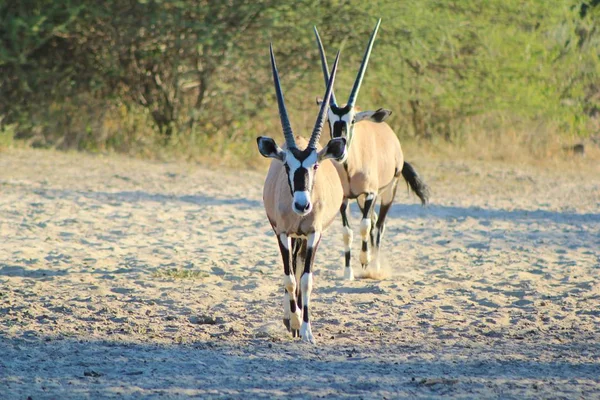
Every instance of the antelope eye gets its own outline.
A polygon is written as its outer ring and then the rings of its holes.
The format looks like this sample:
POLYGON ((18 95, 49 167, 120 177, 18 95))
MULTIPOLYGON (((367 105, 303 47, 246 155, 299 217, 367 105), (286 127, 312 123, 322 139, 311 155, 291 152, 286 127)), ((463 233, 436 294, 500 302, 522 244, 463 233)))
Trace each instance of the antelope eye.
POLYGON ((319 165, 320 164, 314 164, 313 169, 316 170, 318 169, 319 165))

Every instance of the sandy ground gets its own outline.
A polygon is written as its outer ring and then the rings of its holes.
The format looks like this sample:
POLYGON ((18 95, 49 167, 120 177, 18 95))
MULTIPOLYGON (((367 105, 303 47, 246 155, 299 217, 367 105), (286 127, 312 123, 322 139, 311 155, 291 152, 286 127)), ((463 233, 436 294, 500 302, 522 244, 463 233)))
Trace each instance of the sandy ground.
MULTIPOLYGON (((313 329, 318 345, 312 346, 290 339, 282 323, 282 269, 277 247, 260 201, 264 173, 216 170, 191 164, 148 162, 118 157, 13 149, 0 155, 0 399, 162 398, 433 398, 438 397, 463 399, 600 398, 600 166, 584 161, 547 167, 516 167, 499 163, 428 160, 409 157, 433 189, 432 205, 422 209, 414 196, 400 192, 391 213, 383 245, 385 277, 344 282, 341 220, 328 229, 317 255, 313 301, 313 329)), ((358 210, 353 206, 353 225, 358 239, 358 210)), ((358 255, 359 241, 355 238, 355 272, 359 275, 358 255)))

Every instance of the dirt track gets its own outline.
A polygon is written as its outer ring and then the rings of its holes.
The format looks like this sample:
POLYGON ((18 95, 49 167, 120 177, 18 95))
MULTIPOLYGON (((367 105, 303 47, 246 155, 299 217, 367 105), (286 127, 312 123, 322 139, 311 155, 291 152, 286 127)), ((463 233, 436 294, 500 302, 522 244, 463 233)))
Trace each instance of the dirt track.
MULTIPOLYGON (((317 255, 313 298, 315 347, 291 340, 282 324, 282 269, 276 243, 261 205, 262 173, 212 170, 192 164, 147 162, 112 156, 107 157, 17 149, 0 155, 0 399, 169 397, 233 398, 278 397, 435 398, 600 398, 600 167, 589 162, 546 168, 518 168, 504 164, 411 159, 433 189, 432 206, 422 209, 414 197, 399 192, 383 242, 386 272, 383 280, 342 281, 341 221, 328 230, 317 255)), ((353 226, 358 229, 358 211, 353 207, 353 226)), ((359 241, 353 243, 358 256, 359 241)))

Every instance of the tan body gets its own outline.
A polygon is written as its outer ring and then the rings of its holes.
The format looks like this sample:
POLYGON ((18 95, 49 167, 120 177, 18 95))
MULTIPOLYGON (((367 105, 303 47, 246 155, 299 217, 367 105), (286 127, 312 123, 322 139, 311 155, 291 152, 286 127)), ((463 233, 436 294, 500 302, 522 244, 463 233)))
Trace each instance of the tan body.
MULTIPOLYGON (((337 103, 334 93, 329 99, 328 123, 332 138, 344 138, 348 140, 346 148, 348 156, 345 162, 335 164, 344 188, 344 197, 340 211, 344 230, 345 262, 344 275, 347 280, 354 280, 354 275, 351 266, 351 248, 353 233, 348 220, 348 199, 356 199, 362 214, 360 229, 362 241, 360 259, 363 269, 367 267, 371 259, 370 248, 374 248, 378 255, 386 218, 394 199, 400 176, 403 176, 412 189, 421 199, 424 205, 427 201, 428 193, 426 185, 421 181, 411 165, 405 162, 399 140, 386 121, 392 111, 381 108, 371 111, 359 111, 356 103, 359 91, 364 77, 375 38, 381 22, 380 18, 373 31, 346 104, 337 103), (376 201, 380 201, 379 216, 375 211, 376 201)), ((320 54, 323 76, 327 86, 329 82, 328 66, 324 49, 316 27, 313 28, 320 54)), ((379 261, 377 257, 377 269, 379 269, 379 261)))
MULTIPOLYGON (((331 160, 324 160, 316 171, 314 184, 311 198, 313 205, 312 211, 303 217, 292 211, 292 197, 289 186, 288 179, 283 163, 274 159, 269 168, 265 182, 263 193, 263 199, 267 216, 277 235, 284 234, 294 237, 298 236, 304 237, 311 233, 324 231, 336 217, 343 199, 343 189, 336 168, 331 160)), ((300 149, 305 148, 307 144, 306 140, 300 137, 296 137, 296 143, 300 149)))
POLYGON ((335 163, 344 189, 344 197, 352 199, 367 193, 378 193, 395 181, 402 169, 404 161, 401 145, 396 135, 386 122, 377 123, 366 120, 355 123, 354 132, 348 150, 348 157, 345 168, 343 163, 335 163))
POLYGON ((284 324, 293 337, 300 336, 303 341, 315 343, 310 321, 310 302, 313 285, 313 266, 322 233, 332 222, 343 200, 343 189, 335 167, 330 159, 343 160, 346 156, 346 138, 331 139, 323 149, 319 149, 318 144, 327 115, 339 59, 338 51, 327 86, 323 102, 318 113, 313 130, 308 141, 300 137, 294 137, 284 100, 272 45, 270 49, 271 65, 281 123, 286 146, 280 148, 271 137, 261 136, 257 138, 258 151, 265 157, 273 159, 269 168, 263 190, 263 201, 268 218, 276 236, 282 258, 284 277, 284 324))

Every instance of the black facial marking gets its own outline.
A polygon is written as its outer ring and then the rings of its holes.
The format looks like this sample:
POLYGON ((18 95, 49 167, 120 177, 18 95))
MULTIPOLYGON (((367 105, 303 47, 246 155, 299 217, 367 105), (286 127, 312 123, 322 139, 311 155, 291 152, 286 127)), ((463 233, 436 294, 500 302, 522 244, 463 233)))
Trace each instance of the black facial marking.
POLYGON ((297 191, 308 191, 309 177, 307 168, 301 167, 294 172, 293 183, 294 181, 294 190, 297 191))
POLYGON ((346 125, 344 121, 335 121, 333 125, 333 132, 332 137, 335 138, 342 137, 346 135, 346 125))
POLYGON ((335 140, 332 140, 328 143, 327 148, 327 154, 332 157, 338 161, 344 158, 346 151, 346 146, 347 140, 343 139, 339 139, 335 140))
POLYGON ((330 108, 332 112, 336 115, 341 117, 342 116, 350 112, 351 107, 349 106, 351 105, 347 105, 341 108, 334 105, 331 105, 330 108))
MULTIPOLYGON (((293 182, 295 191, 308 191, 311 189, 308 185, 309 181, 309 176, 308 171, 305 167, 301 166, 296 170, 291 178, 293 182)), ((315 149, 307 149, 302 150, 296 149, 291 149, 293 156, 301 163, 309 157, 314 150, 315 149)), ((289 167, 286 163, 286 171, 289 177, 290 172, 289 167)))
MULTIPOLYGON (((287 174, 289 177, 290 169, 287 163, 285 163, 284 166, 286 172, 286 176, 287 174)), ((293 189, 291 184, 288 178, 288 186, 293 197, 293 189)))

